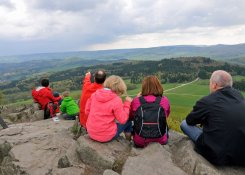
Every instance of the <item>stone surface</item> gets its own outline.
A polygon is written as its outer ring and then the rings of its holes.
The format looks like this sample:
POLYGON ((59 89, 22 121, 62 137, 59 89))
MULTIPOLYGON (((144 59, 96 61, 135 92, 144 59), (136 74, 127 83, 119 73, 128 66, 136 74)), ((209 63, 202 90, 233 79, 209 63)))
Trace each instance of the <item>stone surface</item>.
MULTIPOLYGON (((170 175, 174 174, 213 175, 245 175, 245 167, 218 167, 214 166, 194 151, 194 146, 188 138, 181 134, 171 131, 169 132, 170 138, 168 144, 164 146, 156 143, 152 143, 143 149, 134 148, 131 143, 122 138, 106 143, 101 143, 91 140, 87 135, 81 136, 76 140, 74 140, 71 130, 74 121, 67 121, 61 120, 57 123, 50 119, 35 122, 15 124, 9 125, 9 128, 0 131, 0 175, 37 175, 41 174, 46 175, 67 175, 71 174, 86 175, 95 175, 99 174, 110 175, 116 175, 120 174, 124 175, 137 174, 145 175, 146 174, 163 174, 170 175)), ((28 108, 20 108, 23 113, 28 108)))
POLYGON ((200 175, 224 175, 241 174, 245 174, 245 169, 241 167, 217 167, 208 162, 207 160, 200 155, 194 151, 194 144, 185 136, 181 134, 172 131, 171 133, 170 131, 169 148, 172 155, 172 159, 178 167, 182 168, 183 170, 189 174, 200 175))
POLYGON ((44 112, 43 110, 39 110, 39 108, 38 104, 34 103, 30 105, 22 105, 15 107, 17 106, 1 106, 0 110, 0 114, 4 117, 5 120, 9 120, 12 123, 30 122, 36 121, 43 120, 44 116, 44 112))
POLYGON ((120 175, 118 173, 112 170, 108 169, 104 171, 103 175, 120 175))
POLYGON ((155 175, 161 174, 168 175, 188 175, 183 170, 178 167, 172 162, 171 155, 162 145, 155 143, 149 145, 144 149, 140 150, 133 149, 132 154, 133 156, 129 157, 126 162, 123 168, 122 175, 133 175, 137 174, 146 175, 150 175, 148 174, 155 175))
MULTIPOLYGON (((70 155, 68 150, 74 146, 76 142, 72 139, 72 135, 69 129, 72 125, 74 121, 66 121, 62 120, 59 122, 55 122, 51 119, 30 123, 23 123, 14 125, 10 125, 10 127, 5 130, 5 129, 0 132, 0 138, 1 142, 8 142, 12 147, 7 156, 3 155, 0 151, 1 155, 0 156, 5 156, 4 160, 1 163, 0 169, 3 174, 28 174, 32 175, 47 174, 67 174, 68 171, 71 174, 83 174, 85 166, 82 162, 73 162, 73 159, 68 158, 69 156, 67 155, 67 159, 69 159, 70 164, 69 171, 64 168, 58 168, 58 162, 61 157, 66 157, 66 153, 70 155)), ((75 151, 74 147, 73 149, 74 153, 75 151)), ((67 164, 64 165, 67 167, 67 164)))
POLYGON ((85 163, 89 165, 91 165, 98 168, 102 170, 109 169, 117 168, 118 165, 121 160, 123 161, 123 158, 122 158, 125 153, 130 151, 131 147, 130 148, 129 142, 122 138, 109 142, 105 143, 100 143, 92 140, 86 135, 81 137, 77 140, 79 145, 77 149, 77 153, 78 153, 81 160, 85 163))

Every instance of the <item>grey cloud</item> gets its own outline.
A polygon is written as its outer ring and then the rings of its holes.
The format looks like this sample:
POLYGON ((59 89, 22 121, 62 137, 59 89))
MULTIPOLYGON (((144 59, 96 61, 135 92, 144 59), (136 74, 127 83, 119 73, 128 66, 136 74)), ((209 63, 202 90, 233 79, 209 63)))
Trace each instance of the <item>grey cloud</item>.
POLYGON ((14 8, 13 4, 8 0, 0 0, 0 6, 3 6, 9 8, 14 8))
POLYGON ((54 10, 71 11, 79 11, 83 10, 92 9, 96 7, 99 4, 106 2, 106 0, 55 0, 49 1, 51 0, 36 0, 30 3, 34 8, 46 10, 54 10))
MULTIPOLYGON (((9 43, 5 43, 9 50, 22 52, 47 52, 63 50, 78 50, 80 49, 85 50, 91 45, 102 43, 109 43, 120 39, 120 37, 139 35, 147 33, 162 33, 173 30, 182 31, 189 31, 184 29, 195 27, 199 27, 204 29, 207 27, 228 27, 234 25, 243 25, 245 21, 245 15, 243 15, 245 10, 245 1, 241 0, 228 0, 224 2, 220 0, 192 1, 174 0, 170 1, 154 0, 155 1, 147 0, 79 0, 18 0, 26 3, 28 14, 38 22, 30 28, 30 33, 35 33, 28 40, 24 41, 25 38, 21 41, 19 47, 14 43, 18 43, 18 39, 9 43), (37 34, 42 38, 47 40, 37 40, 37 34), (42 18, 37 15, 44 16, 43 14, 49 14, 42 18)), ((8 7, 12 7, 11 1, 5 0, 0 0, 0 4, 8 7)), ((19 27, 19 23, 23 24, 23 20, 16 22, 14 21, 15 26, 19 27)), ((22 17, 27 21, 29 25, 33 24, 29 18, 22 17)), ((21 30, 18 34, 22 32, 27 30, 21 30)), ((4 52, 8 49, 0 50, 4 52)), ((0 45, 3 45, 1 41, 0 39, 0 45)))

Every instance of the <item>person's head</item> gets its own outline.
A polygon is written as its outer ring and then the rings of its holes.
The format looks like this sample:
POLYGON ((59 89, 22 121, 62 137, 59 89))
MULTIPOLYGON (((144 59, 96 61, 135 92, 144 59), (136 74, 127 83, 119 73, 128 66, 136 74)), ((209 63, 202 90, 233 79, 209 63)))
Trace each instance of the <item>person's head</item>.
POLYGON ((152 75, 150 76, 148 76, 143 79, 141 93, 142 96, 152 95, 157 96, 162 96, 163 92, 163 88, 159 80, 156 76, 152 75))
POLYGON ((48 87, 49 85, 49 80, 47 79, 42 79, 41 81, 41 85, 45 87, 48 87))
POLYGON ((104 85, 105 88, 109 88, 110 89, 118 95, 122 95, 126 93, 127 88, 125 83, 124 82, 121 77, 113 75, 109 77, 105 80, 104 85))
POLYGON ((231 75, 227 72, 223 70, 218 70, 213 72, 210 79, 210 83, 209 87, 210 89, 210 93, 212 93, 219 89, 226 87, 232 87, 233 83, 233 81, 231 75))
POLYGON ((99 84, 103 84, 106 78, 106 74, 104 70, 99 70, 95 72, 94 77, 95 82, 99 84))
POLYGON ((64 96, 62 97, 68 97, 70 93, 69 91, 64 91, 62 95, 64 96))

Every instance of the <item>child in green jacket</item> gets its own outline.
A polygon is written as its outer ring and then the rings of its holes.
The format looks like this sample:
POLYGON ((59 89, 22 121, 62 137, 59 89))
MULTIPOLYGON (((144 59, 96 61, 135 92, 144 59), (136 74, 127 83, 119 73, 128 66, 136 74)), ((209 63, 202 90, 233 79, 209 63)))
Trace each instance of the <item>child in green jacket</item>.
POLYGON ((63 99, 61 104, 60 109, 62 113, 62 117, 66 120, 74 120, 77 118, 75 117, 79 115, 79 108, 78 106, 72 97, 69 96, 69 91, 65 91, 63 94, 63 99))

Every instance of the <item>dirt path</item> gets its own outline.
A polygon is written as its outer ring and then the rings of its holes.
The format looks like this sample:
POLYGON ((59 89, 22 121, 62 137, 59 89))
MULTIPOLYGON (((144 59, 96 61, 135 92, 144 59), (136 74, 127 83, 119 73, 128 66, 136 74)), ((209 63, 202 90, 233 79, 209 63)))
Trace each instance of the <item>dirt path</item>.
POLYGON ((199 78, 196 78, 196 79, 190 82, 183 84, 180 85, 173 88, 168 89, 163 92, 168 92, 181 87, 191 84, 199 80, 199 78))

